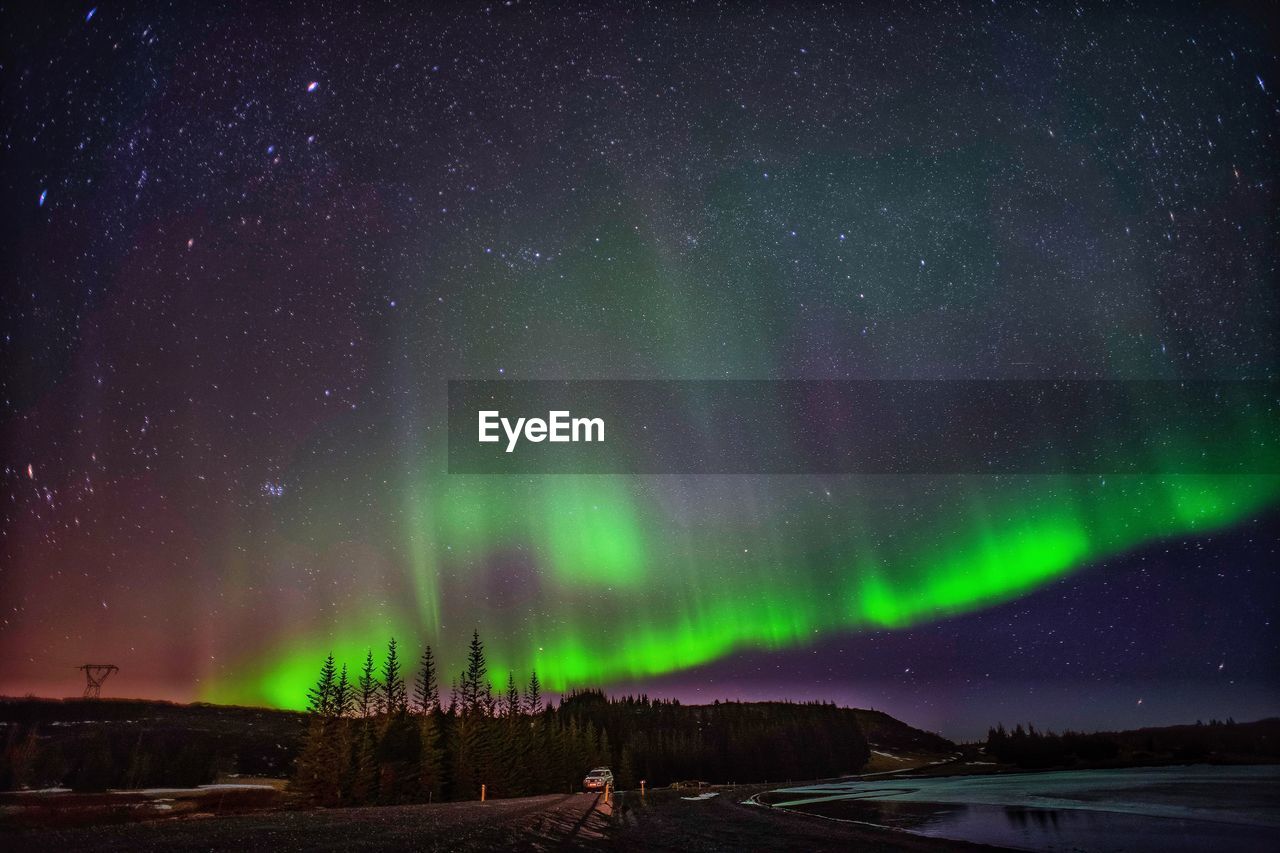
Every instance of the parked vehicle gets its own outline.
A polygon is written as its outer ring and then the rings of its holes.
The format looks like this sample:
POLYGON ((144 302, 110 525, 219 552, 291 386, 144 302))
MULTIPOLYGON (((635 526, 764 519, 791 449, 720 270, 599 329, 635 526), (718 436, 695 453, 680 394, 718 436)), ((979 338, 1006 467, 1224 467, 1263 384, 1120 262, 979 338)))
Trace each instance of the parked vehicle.
POLYGON ((588 792, 594 792, 603 791, 608 787, 612 787, 614 783, 614 776, 611 770, 606 767, 600 767, 591 770, 584 779, 583 784, 584 790, 588 792))

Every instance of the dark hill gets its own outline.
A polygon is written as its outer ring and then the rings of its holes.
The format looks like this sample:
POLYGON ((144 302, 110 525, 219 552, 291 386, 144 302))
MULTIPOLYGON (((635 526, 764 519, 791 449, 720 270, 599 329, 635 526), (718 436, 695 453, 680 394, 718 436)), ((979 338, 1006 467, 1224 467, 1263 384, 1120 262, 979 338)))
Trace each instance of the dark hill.
POLYGON ((208 783, 221 773, 281 777, 290 774, 306 724, 305 714, 268 709, 202 704, 186 705, 149 700, 0 698, 0 791, 22 786, 63 785, 79 789, 114 787, 188 786, 208 783))
POLYGON ((855 709, 854 713, 870 745, 874 748, 889 752, 932 753, 950 753, 955 751, 957 747, 953 742, 937 734, 912 727, 882 711, 855 709))

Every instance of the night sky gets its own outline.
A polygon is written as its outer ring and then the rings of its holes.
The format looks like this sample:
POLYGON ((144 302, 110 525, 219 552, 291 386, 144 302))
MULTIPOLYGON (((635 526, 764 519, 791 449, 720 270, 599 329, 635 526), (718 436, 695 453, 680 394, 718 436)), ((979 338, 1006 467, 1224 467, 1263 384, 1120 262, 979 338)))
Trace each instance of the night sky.
POLYGON ((447 379, 1277 378, 1280 86, 1276 25, 1264 12, 1217 4, 562 4, 310 4, 5 4, 0 10, 4 216, 0 372, 0 694, 76 695, 85 661, 120 665, 103 694, 299 706, 326 652, 353 663, 392 634, 413 651, 429 641, 454 672, 473 628, 482 631, 498 679, 535 667, 548 687, 595 686, 682 698, 820 698, 873 707, 960 738, 999 720, 1089 729, 1280 713, 1280 476, 493 476, 446 474, 445 393, 447 379))

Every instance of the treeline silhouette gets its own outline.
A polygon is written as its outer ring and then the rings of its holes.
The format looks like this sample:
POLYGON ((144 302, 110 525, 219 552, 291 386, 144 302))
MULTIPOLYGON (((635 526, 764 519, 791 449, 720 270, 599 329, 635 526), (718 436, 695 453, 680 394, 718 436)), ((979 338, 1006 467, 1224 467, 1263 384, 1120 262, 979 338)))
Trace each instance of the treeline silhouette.
POLYGON ((1280 756, 1280 719, 1269 719, 1241 725, 1229 718, 1224 721, 1123 731, 1084 733, 1068 731, 1058 734, 1019 724, 1010 732, 1002 724, 989 730, 985 746, 988 756, 1028 769, 1055 767, 1096 767, 1212 761, 1230 762, 1272 760, 1280 756))
POLYGON ((1045 731, 1039 731, 1033 726, 1023 727, 1020 723, 1009 733, 1001 724, 989 730, 986 746, 987 754, 1003 762, 1015 764, 1028 769, 1071 764, 1104 762, 1117 758, 1119 754, 1119 743, 1103 734, 1084 734, 1067 731, 1060 735, 1045 731))
POLYGON ((186 787, 214 782, 220 775, 281 776, 291 771, 308 718, 302 714, 268 709, 207 705, 181 705, 157 701, 109 699, 78 699, 58 700, 30 698, 0 700, 0 789, 67 787, 77 791, 101 791, 111 788, 186 787))
POLYGON ((634 788, 642 778, 652 786, 687 780, 756 781, 814 778, 856 771, 866 763, 870 752, 854 711, 822 703, 718 703, 705 707, 643 697, 608 698, 599 690, 579 690, 564 696, 558 705, 544 700, 536 671, 521 688, 510 673, 503 689, 495 691, 490 681, 484 647, 477 631, 471 640, 465 668, 443 702, 434 650, 425 648, 413 679, 406 679, 396 640, 390 641, 382 667, 376 668, 370 651, 354 676, 330 654, 308 696, 309 726, 297 761, 296 786, 324 805, 393 804, 479 798, 482 784, 491 798, 577 790, 587 770, 600 765, 612 766, 618 788, 634 788))

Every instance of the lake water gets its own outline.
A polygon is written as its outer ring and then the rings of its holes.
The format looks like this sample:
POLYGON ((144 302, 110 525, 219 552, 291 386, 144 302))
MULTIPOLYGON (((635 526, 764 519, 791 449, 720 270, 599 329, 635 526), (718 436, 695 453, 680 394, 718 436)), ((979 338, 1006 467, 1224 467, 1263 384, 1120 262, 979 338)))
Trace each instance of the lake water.
POLYGON ((1001 774, 936 778, 884 777, 775 790, 767 797, 771 804, 829 817, 888 826, 918 834, 1039 851, 1090 851, 1094 853, 1132 853, 1136 851, 1280 851, 1280 766, 1223 767, 1190 766, 1115 770, 1001 774))

